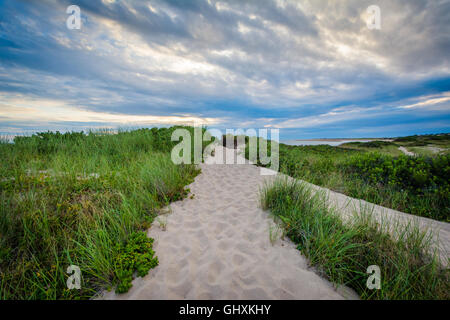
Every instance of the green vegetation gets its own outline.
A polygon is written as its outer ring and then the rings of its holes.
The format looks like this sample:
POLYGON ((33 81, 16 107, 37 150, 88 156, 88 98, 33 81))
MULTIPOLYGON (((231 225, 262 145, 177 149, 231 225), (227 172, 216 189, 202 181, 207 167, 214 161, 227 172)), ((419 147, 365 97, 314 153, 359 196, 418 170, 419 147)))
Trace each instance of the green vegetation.
POLYGON ((339 148, 345 148, 358 150, 370 152, 377 151, 377 152, 394 156, 398 156, 403 154, 399 149, 398 145, 392 142, 388 141, 382 141, 374 140, 376 141, 362 142, 351 142, 340 145, 339 148))
MULTIPOLYGON (((371 142, 373 151, 367 151, 323 145, 313 146, 291 146, 279 144, 279 171, 292 177, 304 180, 350 196, 404 212, 426 217, 442 221, 450 222, 450 188, 449 184, 450 168, 450 155, 437 155, 433 157, 410 157, 402 154, 395 157, 385 153, 378 152, 377 145, 387 145, 371 142)), ((249 152, 247 144, 246 155, 248 159, 249 152)), ((267 145, 270 152, 270 140, 267 145)))
POLYGON ((376 141, 371 141, 363 143, 361 142, 352 142, 348 144, 354 144, 358 145, 362 147, 371 148, 378 148, 386 146, 396 146, 395 144, 389 141, 382 141, 374 140, 376 141))
POLYGON ((154 256, 154 252, 152 249, 153 239, 147 237, 144 232, 135 232, 129 236, 125 244, 118 245, 117 250, 118 254, 115 260, 115 268, 117 277, 119 281, 116 292, 121 293, 127 292, 132 286, 133 273, 137 270, 138 276, 142 277, 146 275, 150 269, 158 265, 158 259, 154 256))
POLYGON ((238 137, 230 134, 226 135, 223 135, 221 141, 222 139, 222 145, 223 147, 227 147, 237 149, 238 141, 238 137), (228 147, 227 145, 228 143, 228 147))
POLYGON ((438 147, 430 146, 423 146, 421 147, 408 147, 407 150, 419 156, 426 157, 433 157, 437 155, 446 155, 450 154, 450 149, 446 149, 438 147))
POLYGON ((419 135, 397 138, 392 141, 377 141, 377 140, 366 142, 353 142, 345 143, 339 146, 341 148, 345 148, 371 152, 375 151, 377 152, 394 156, 398 156, 403 154, 399 149, 399 147, 404 147, 409 151, 419 156, 432 157, 444 154, 448 154, 450 149, 450 134, 436 134, 432 135, 419 135))
POLYGON ((222 140, 222 146, 225 147, 237 149, 239 143, 245 144, 249 142, 249 137, 244 135, 239 135, 225 134, 227 135, 222 135, 221 142, 222 140), (227 143, 229 144, 227 147, 227 143))
MULTIPOLYGON (((114 134, 106 131, 86 134, 80 133, 41 133, 28 137, 17 137, 13 143, 0 143, 1 168, 0 175, 0 299, 81 299, 90 298, 103 288, 111 288, 118 285, 117 292, 128 291, 134 272, 141 276, 158 263, 152 248, 152 239, 147 239, 143 231, 148 228, 159 211, 170 202, 182 199, 190 191, 185 188, 200 171, 193 165, 174 165, 170 157, 170 151, 177 142, 171 142, 171 134, 175 128, 144 129, 114 134), (72 264, 80 267, 82 274, 81 290, 67 290, 67 267, 72 264)), ((187 128, 192 134, 193 128, 187 128)))
POLYGON ((299 249, 319 271, 337 285, 346 285, 352 288, 364 299, 449 299, 449 286, 448 271, 441 268, 438 256, 432 248, 432 236, 420 231, 415 225, 397 226, 392 237, 383 223, 379 224, 367 213, 359 213, 349 222, 344 224, 334 210, 329 208, 323 193, 314 193, 303 183, 279 179, 264 187, 261 194, 262 208, 271 210, 272 214, 280 220, 288 237, 297 244, 299 249), (367 268, 372 265, 380 266, 381 273, 381 290, 369 290, 366 285, 368 277, 367 268))
POLYGON ((439 155, 445 154, 449 154, 450 150, 450 134, 446 133, 447 134, 443 134, 425 135, 419 135, 403 137, 396 138, 394 141, 395 144, 405 147, 408 151, 412 152, 420 156, 433 157, 439 155))
POLYGON ((341 169, 350 177, 354 179, 361 179, 370 185, 381 186, 395 192, 402 192, 407 202, 406 209, 415 214, 449 222, 450 214, 450 186, 448 178, 450 175, 450 155, 430 158, 400 156, 396 158, 375 153, 369 153, 350 158, 342 164, 341 169))
POLYGON ((444 146, 450 146, 450 133, 443 133, 441 134, 419 135, 401 137, 394 139, 395 143, 406 146, 423 146, 431 144, 439 145, 444 146))

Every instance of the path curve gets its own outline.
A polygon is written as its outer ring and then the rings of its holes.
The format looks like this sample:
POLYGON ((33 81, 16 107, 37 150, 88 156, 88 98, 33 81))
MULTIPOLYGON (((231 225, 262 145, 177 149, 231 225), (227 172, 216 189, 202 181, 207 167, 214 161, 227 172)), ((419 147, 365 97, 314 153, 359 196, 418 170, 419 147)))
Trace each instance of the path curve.
POLYGON ((410 156, 416 156, 416 154, 407 150, 405 147, 401 146, 400 148, 399 146, 399 150, 405 154, 405 155, 410 156))

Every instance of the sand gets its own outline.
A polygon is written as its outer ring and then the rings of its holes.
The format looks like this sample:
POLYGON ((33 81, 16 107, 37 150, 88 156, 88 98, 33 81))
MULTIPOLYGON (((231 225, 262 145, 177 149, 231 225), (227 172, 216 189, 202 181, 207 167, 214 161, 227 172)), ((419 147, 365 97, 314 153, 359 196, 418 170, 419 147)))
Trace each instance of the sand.
POLYGON ((398 149, 406 155, 411 156, 416 156, 415 153, 409 151, 404 147, 400 146, 402 147, 398 147, 400 148, 398 149))
MULTIPOLYGON (((251 164, 240 156, 237 156, 242 164, 214 164, 224 147, 217 146, 215 157, 211 157, 201 165, 202 172, 189 187, 193 196, 171 204, 171 212, 159 218, 161 225, 156 221, 148 231, 148 236, 155 239, 154 248, 159 260, 159 265, 143 278, 138 278, 133 281, 133 286, 128 293, 119 295, 112 292, 105 292, 98 298, 105 299, 290 299, 358 299, 356 293, 345 287, 336 288, 307 265, 307 260, 289 239, 282 239, 280 230, 279 236, 271 238, 269 229, 275 235, 277 229, 271 217, 259 207, 259 187, 276 176, 261 175, 261 169, 251 164)), ((410 215, 353 198, 310 184, 313 189, 327 194, 330 206, 337 208, 344 221, 350 221, 353 213, 360 210, 371 211, 375 219, 392 223, 415 223, 425 230, 429 229, 434 232, 443 262, 448 260, 450 245, 450 224, 410 215)), ((233 150, 228 149, 232 158, 234 154, 233 150)))
POLYGON ((290 240, 278 238, 275 243, 271 242, 269 229, 274 226, 273 220, 268 213, 259 208, 258 191, 264 181, 273 177, 260 175, 260 168, 247 164, 235 165, 201 164, 202 172, 189 187, 194 198, 188 198, 171 204, 171 212, 165 216, 166 229, 159 227, 156 221, 148 231, 148 236, 155 239, 154 248, 159 260, 159 265, 146 276, 133 280, 133 286, 128 293, 119 295, 112 292, 105 292, 101 298, 106 299, 305 299, 334 299, 357 298, 356 294, 347 288, 342 287, 336 290, 330 282, 321 277, 309 267, 306 259, 290 240))

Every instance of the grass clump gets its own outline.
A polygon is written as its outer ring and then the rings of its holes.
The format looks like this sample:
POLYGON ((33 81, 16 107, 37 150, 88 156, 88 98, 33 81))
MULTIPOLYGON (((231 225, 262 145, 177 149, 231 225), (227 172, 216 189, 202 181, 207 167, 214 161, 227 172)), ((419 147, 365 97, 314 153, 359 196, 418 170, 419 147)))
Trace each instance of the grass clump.
MULTIPOLYGON (((191 183, 199 172, 195 165, 186 164, 176 165, 172 162, 170 153, 176 143, 171 141, 171 134, 177 127, 120 131, 114 134, 106 131, 83 133, 41 133, 28 137, 17 137, 13 143, 0 143, 0 262, 0 299, 86 299, 95 295, 101 290, 119 284, 118 291, 123 292, 129 285, 130 272, 141 274, 155 263, 150 239, 145 241, 140 233, 149 227, 162 208, 171 202, 184 198, 189 191, 184 187, 191 183), (70 264, 80 266, 82 277, 81 289, 67 289, 66 282, 68 275, 65 271, 70 264)), ((186 127, 193 137, 194 128, 186 127)))
POLYGON ((352 288, 364 299, 449 299, 448 270, 442 270, 437 254, 432 250, 432 235, 419 231, 418 227, 396 225, 393 231, 378 223, 367 214, 358 213, 350 223, 343 223, 339 216, 328 206, 324 194, 314 193, 304 184, 298 182, 279 179, 263 188, 261 195, 262 208, 271 210, 272 214, 280 220, 286 231, 286 235, 297 244, 299 249, 319 271, 337 285, 346 285, 352 288), (368 277, 367 268, 372 265, 380 266, 381 273, 381 289, 371 291, 366 285, 368 277))

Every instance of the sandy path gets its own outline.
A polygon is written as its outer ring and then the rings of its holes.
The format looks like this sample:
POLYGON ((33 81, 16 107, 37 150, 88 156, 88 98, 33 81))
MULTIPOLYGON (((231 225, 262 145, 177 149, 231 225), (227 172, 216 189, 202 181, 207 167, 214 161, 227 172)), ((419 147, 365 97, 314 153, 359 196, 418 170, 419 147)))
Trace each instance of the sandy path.
POLYGON ((330 283, 316 274, 312 269, 308 268, 306 260, 289 240, 278 239, 272 246, 269 235, 269 226, 274 224, 272 218, 258 207, 258 189, 268 177, 260 175, 260 169, 250 164, 233 165, 201 164, 202 172, 189 187, 194 195, 194 199, 187 199, 171 204, 172 212, 167 215, 167 230, 163 231, 155 222, 147 234, 155 239, 154 247, 160 262, 146 277, 135 279, 132 287, 128 293, 120 295, 110 292, 104 294, 104 299, 332 299, 355 298, 354 294, 343 288, 337 292, 330 283))
POLYGON ((416 156, 415 153, 409 151, 404 147, 400 146, 402 147, 398 147, 400 148, 398 149, 406 155, 411 156, 416 156))
MULTIPOLYGON (((167 215, 167 230, 163 232, 156 221, 147 234, 155 239, 155 248, 160 264, 145 277, 135 279, 129 292, 118 296, 113 292, 105 292, 101 298, 108 299, 331 299, 358 298, 350 289, 341 287, 337 292, 329 282, 319 276, 307 266, 307 261, 288 239, 278 239, 273 245, 270 240, 269 226, 274 226, 273 219, 259 208, 258 193, 259 187, 274 176, 260 176, 260 168, 250 164, 239 156, 247 164, 233 165, 201 164, 202 172, 189 187, 195 199, 188 198, 171 204, 172 213, 167 215)), ((371 212, 377 221, 386 221, 391 225, 413 223, 419 225, 420 229, 433 231, 439 247, 442 262, 447 265, 450 249, 450 224, 411 215, 356 199, 308 183, 314 190, 325 192, 328 197, 330 206, 335 207, 345 222, 349 221, 355 211, 371 212)), ((211 157, 208 162, 216 160, 211 157)))
POLYGON ((436 154, 440 153, 441 152, 446 150, 445 148, 441 148, 432 146, 426 146, 426 148, 430 150, 432 152, 436 154))

